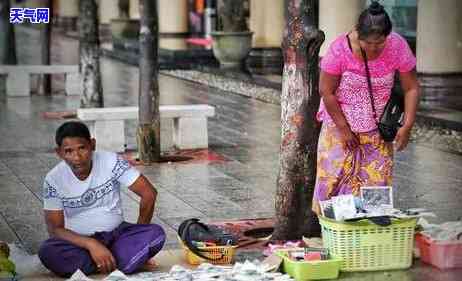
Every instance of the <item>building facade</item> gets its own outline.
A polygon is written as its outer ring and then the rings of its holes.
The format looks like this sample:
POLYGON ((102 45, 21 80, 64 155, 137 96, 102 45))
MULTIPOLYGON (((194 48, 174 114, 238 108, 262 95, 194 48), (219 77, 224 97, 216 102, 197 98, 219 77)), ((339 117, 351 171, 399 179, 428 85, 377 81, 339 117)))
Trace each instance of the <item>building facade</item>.
MULTIPOLYGON (((452 77, 455 84, 461 83, 462 71, 462 1, 458 0, 381 0, 390 15, 394 24, 394 30, 403 35, 409 42, 416 54, 417 60, 417 70, 422 77, 431 75, 452 77)), ((159 22, 159 30, 161 34, 178 35, 189 35, 200 36, 205 34, 207 29, 204 25, 207 8, 215 6, 209 3, 216 1, 196 0, 158 0, 159 22)), ((249 17, 248 22, 250 30, 254 32, 252 46, 257 49, 269 49, 280 48, 285 22, 284 13, 286 0, 249 0, 249 17)), ((320 51, 321 57, 325 52, 330 42, 341 33, 352 29, 360 12, 368 5, 369 1, 363 0, 319 0, 319 28, 325 32, 326 40, 320 51)), ((78 16, 78 0, 53 0, 55 22, 75 29, 78 16)), ((112 19, 121 17, 118 0, 96 0, 99 4, 100 20, 101 25, 109 25, 112 19)), ((139 19, 139 0, 127 0, 129 5, 128 15, 130 19, 139 19)), ((24 6, 40 6, 41 0, 26 0, 16 5, 24 6)))

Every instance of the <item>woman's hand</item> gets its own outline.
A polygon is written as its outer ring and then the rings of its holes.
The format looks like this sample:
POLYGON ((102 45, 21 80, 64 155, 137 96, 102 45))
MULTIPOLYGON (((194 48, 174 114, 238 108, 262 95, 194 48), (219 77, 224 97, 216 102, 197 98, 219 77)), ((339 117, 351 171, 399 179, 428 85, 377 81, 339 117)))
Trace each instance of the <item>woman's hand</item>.
POLYGON ((402 151, 408 144, 410 136, 411 128, 405 127, 401 127, 398 131, 396 136, 394 140, 394 145, 397 151, 402 151))
POLYGON ((415 69, 408 72, 400 72, 400 79, 402 88, 404 93, 405 103, 405 110, 403 125, 398 131, 394 141, 396 149, 399 151, 403 150, 407 145, 409 141, 411 129, 415 121, 416 114, 419 95, 419 86, 415 69))
POLYGON ((93 260, 97 266, 97 270, 102 273, 109 273, 115 270, 116 268, 116 263, 115 259, 110 251, 102 244, 98 241, 94 239, 92 239, 87 248, 93 260))
POLYGON ((355 134, 353 133, 349 127, 345 127, 340 129, 341 135, 342 140, 344 144, 348 149, 353 151, 354 150, 359 146, 359 140, 355 134))

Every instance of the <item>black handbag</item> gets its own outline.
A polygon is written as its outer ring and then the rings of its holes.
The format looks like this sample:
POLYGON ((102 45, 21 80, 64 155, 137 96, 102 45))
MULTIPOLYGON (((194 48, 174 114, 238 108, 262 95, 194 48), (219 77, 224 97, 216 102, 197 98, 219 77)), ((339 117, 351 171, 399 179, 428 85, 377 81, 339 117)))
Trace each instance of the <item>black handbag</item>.
POLYGON ((219 260, 224 257, 224 253, 218 253, 213 249, 200 248, 195 245, 194 241, 213 242, 218 246, 233 245, 237 245, 237 237, 231 234, 216 226, 211 225, 207 225, 201 222, 196 218, 192 218, 186 220, 182 222, 178 228, 177 234, 181 239, 186 247, 192 252, 198 256, 207 260, 219 260), (214 255, 207 255, 207 253, 211 253, 214 255))
MULTIPOLYGON (((401 124, 404 114, 404 96, 399 93, 395 90, 393 88, 390 97, 384 109, 384 111, 377 124, 378 129, 380 134, 384 141, 388 142, 392 142, 394 140, 399 129, 402 125, 401 124)), ((370 99, 374 115, 374 120, 376 120, 376 112, 372 92, 372 86, 368 64, 367 57, 363 49, 361 47, 361 51, 365 64, 366 73, 370 99)))

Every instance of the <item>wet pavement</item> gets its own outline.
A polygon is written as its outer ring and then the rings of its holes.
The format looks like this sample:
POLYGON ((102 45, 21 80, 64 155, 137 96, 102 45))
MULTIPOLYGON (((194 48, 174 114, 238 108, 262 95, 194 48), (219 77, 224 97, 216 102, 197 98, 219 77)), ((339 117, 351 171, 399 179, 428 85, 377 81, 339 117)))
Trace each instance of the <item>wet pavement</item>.
MULTIPOLYGON (((280 136, 280 106, 166 75, 159 75, 161 104, 193 104, 206 103, 216 107, 216 116, 209 119, 209 143, 212 150, 229 161, 199 162, 191 164, 166 163, 145 167, 137 166, 158 187, 159 195, 153 222, 161 224, 166 230, 168 236, 167 247, 178 247, 174 230, 185 218, 196 217, 209 221, 220 221, 232 219, 272 217, 274 213, 274 197, 279 164, 278 159, 280 136)), ((79 106, 79 97, 66 97, 59 92, 51 97, 35 95, 29 98, 9 98, 0 103, 0 211, 0 236, 2 240, 20 243, 31 253, 35 253, 40 242, 48 236, 42 218, 41 187, 44 176, 58 161, 53 151, 53 138, 55 130, 64 120, 44 119, 42 112, 74 110, 79 106)), ((419 207, 428 208, 436 213, 438 222, 461 219, 462 181, 462 155, 443 151, 425 143, 410 143, 407 151, 396 154, 394 171, 395 203, 400 208, 419 207)), ((136 105, 138 90, 138 68, 103 57, 101 65, 106 106, 136 105)), ((430 267, 417 264, 411 271, 400 271, 342 275, 343 280, 456 280, 461 271, 439 271, 430 267)), ((38 34, 35 30, 20 28, 18 34, 20 63, 36 64, 39 50, 35 48, 38 34)), ((53 63, 68 64, 77 64, 77 41, 56 36, 53 48, 53 63)), ((138 208, 136 195, 124 190, 123 195, 125 215, 128 221, 136 221, 138 208)), ((135 123, 127 122, 127 140, 130 149, 135 147, 134 131, 135 123)), ((55 80, 57 88, 62 87, 62 82, 59 78, 55 80)))

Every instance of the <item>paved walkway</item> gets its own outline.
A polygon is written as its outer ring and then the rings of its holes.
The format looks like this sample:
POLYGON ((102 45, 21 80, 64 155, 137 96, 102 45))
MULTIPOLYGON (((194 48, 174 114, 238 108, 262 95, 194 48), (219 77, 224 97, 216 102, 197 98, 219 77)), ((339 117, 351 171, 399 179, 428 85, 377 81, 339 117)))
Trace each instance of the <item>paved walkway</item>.
MULTIPOLYGON (((207 103, 216 107, 217 115, 209 121, 209 138, 211 149, 229 160, 224 162, 185 164, 158 164, 148 167, 139 167, 155 184, 160 192, 153 221, 162 225, 167 230, 168 238, 167 247, 177 247, 175 229, 184 218, 197 217, 212 221, 230 219, 271 217, 274 213, 273 201, 278 170, 278 156, 280 137, 280 107, 171 77, 160 75, 161 104, 207 103)), ((41 113, 48 111, 60 111, 77 109, 79 102, 78 98, 55 95, 51 97, 35 96, 28 98, 10 98, 0 104, 0 236, 2 240, 22 243, 30 253, 35 253, 40 242, 48 236, 42 218, 41 187, 44 176, 58 161, 53 151, 53 138, 55 130, 64 120, 45 119, 41 113)), ((405 152, 396 154, 394 175, 395 201, 398 207, 423 207, 431 209, 438 215, 438 221, 461 219, 460 202, 462 198, 462 156, 439 151, 422 145, 411 144, 405 152)), ((133 105, 137 104, 138 69, 112 60, 102 59, 103 82, 106 106, 116 106, 133 105)), ((76 63, 77 41, 60 38, 54 45, 54 63, 76 63)), ((32 49, 37 35, 33 31, 21 29, 17 38, 22 42, 19 54, 23 63, 33 63, 39 50, 32 49)), ((446 273, 440 273, 428 267, 418 267, 410 273, 401 273, 397 275, 418 280, 456 280, 446 273)), ((136 196, 125 190, 123 194, 125 216, 129 222, 136 220, 138 209, 136 196)), ((135 145, 134 123, 128 126, 128 144, 135 145)), ((385 273, 376 273, 374 278, 390 279, 385 273)), ((395 280, 413 280, 399 277, 395 280)))

